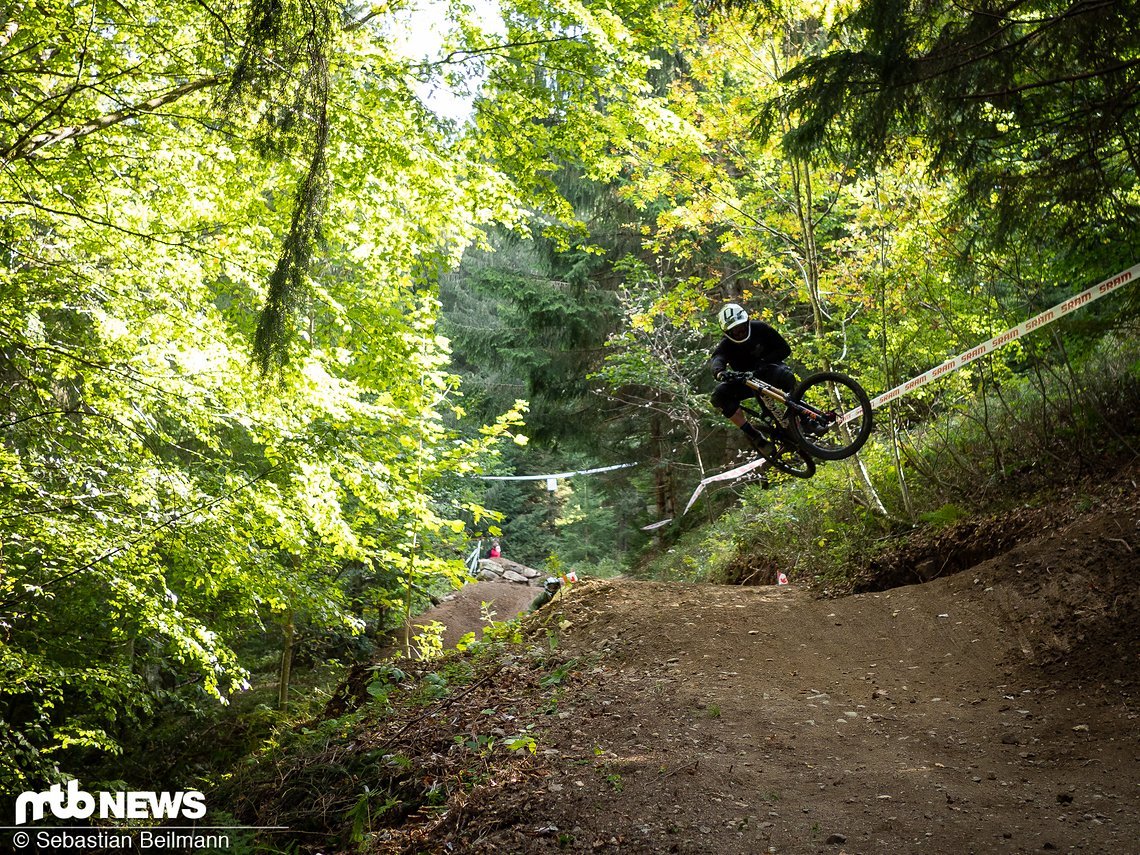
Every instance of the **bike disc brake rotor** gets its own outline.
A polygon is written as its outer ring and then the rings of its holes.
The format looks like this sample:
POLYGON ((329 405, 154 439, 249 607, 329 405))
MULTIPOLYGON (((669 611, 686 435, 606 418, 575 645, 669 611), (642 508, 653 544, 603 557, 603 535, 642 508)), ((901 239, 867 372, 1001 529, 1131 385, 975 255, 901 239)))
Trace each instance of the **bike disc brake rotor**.
POLYGON ((835 424, 838 419, 838 414, 833 411, 823 413, 818 416, 814 414, 809 414, 802 419, 802 423, 806 434, 815 437, 819 437, 825 435, 835 424))
POLYGON ((813 389, 808 393, 817 399, 813 401, 804 401, 807 407, 791 416, 797 420, 800 433, 817 448, 841 448, 847 441, 836 425, 840 418, 839 412, 832 408, 825 409, 821 404, 831 403, 823 399, 822 389, 813 389))

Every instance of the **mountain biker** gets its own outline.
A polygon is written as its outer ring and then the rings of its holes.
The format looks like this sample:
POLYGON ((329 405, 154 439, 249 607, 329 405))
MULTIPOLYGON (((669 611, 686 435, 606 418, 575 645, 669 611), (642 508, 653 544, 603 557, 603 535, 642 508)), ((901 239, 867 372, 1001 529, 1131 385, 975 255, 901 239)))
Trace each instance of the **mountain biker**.
POLYGON ((746 310, 737 303, 728 303, 718 313, 719 323, 724 336, 712 352, 711 370, 718 383, 712 394, 712 402, 726 418, 743 431, 750 443, 758 452, 767 457, 775 452, 774 444, 759 430, 747 420, 740 403, 756 394, 740 380, 727 376, 726 371, 751 372, 758 378, 790 393, 796 382, 795 373, 783 362, 791 353, 790 346, 778 331, 764 322, 750 319, 746 310))

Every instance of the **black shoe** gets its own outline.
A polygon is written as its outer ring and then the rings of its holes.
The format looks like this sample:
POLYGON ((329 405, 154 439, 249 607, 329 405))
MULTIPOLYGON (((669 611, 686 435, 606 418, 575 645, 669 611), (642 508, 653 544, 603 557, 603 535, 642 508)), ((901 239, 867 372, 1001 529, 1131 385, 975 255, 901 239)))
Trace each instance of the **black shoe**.
POLYGON ((771 457, 776 451, 774 443, 766 437, 763 433, 750 423, 745 423, 741 428, 754 450, 766 458, 771 457))
POLYGON ((764 437, 760 436, 754 438, 750 436, 750 443, 755 451, 765 458, 770 458, 776 454, 776 447, 774 443, 764 437))

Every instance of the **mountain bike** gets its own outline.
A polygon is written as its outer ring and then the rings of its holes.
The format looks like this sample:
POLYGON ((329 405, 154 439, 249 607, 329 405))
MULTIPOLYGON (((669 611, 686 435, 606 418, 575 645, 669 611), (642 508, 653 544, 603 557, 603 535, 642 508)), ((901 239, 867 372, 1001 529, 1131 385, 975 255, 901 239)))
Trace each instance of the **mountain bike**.
POLYGON ((828 371, 810 375, 799 382, 789 394, 748 372, 727 371, 724 380, 738 380, 755 392, 756 409, 742 404, 741 409, 758 419, 757 427, 774 446, 772 454, 765 456, 773 468, 795 477, 808 478, 816 472, 816 459, 830 461, 845 459, 857 453, 866 442, 872 429, 872 409, 868 395, 857 381, 841 373, 828 371), (777 408, 783 404, 782 414, 777 408))

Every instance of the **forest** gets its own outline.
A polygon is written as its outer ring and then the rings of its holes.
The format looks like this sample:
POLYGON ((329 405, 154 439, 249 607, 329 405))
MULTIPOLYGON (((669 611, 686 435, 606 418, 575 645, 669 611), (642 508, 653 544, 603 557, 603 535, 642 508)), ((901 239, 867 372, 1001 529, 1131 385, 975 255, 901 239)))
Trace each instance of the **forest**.
POLYGON ((1140 262, 1140 3, 1097 0, 659 0, 502 0, 498 3, 305 0, 11 0, 0 13, 0 804, 78 777, 88 790, 208 788, 242 755, 322 706, 346 667, 369 660, 404 620, 470 578, 463 559, 497 537, 507 557, 549 573, 740 583, 772 582, 776 570, 820 586, 846 586, 886 538, 1005 505, 1058 480, 1107 472, 1135 456, 1140 434, 1140 289, 1129 285, 877 409, 874 436, 855 459, 822 467, 811 480, 719 485, 682 512, 701 480, 744 460, 746 442, 709 403, 717 309, 736 301, 788 338, 796 371, 842 370, 876 396, 1140 262), (558 481, 485 481, 482 476, 531 476, 636 464, 558 481))

